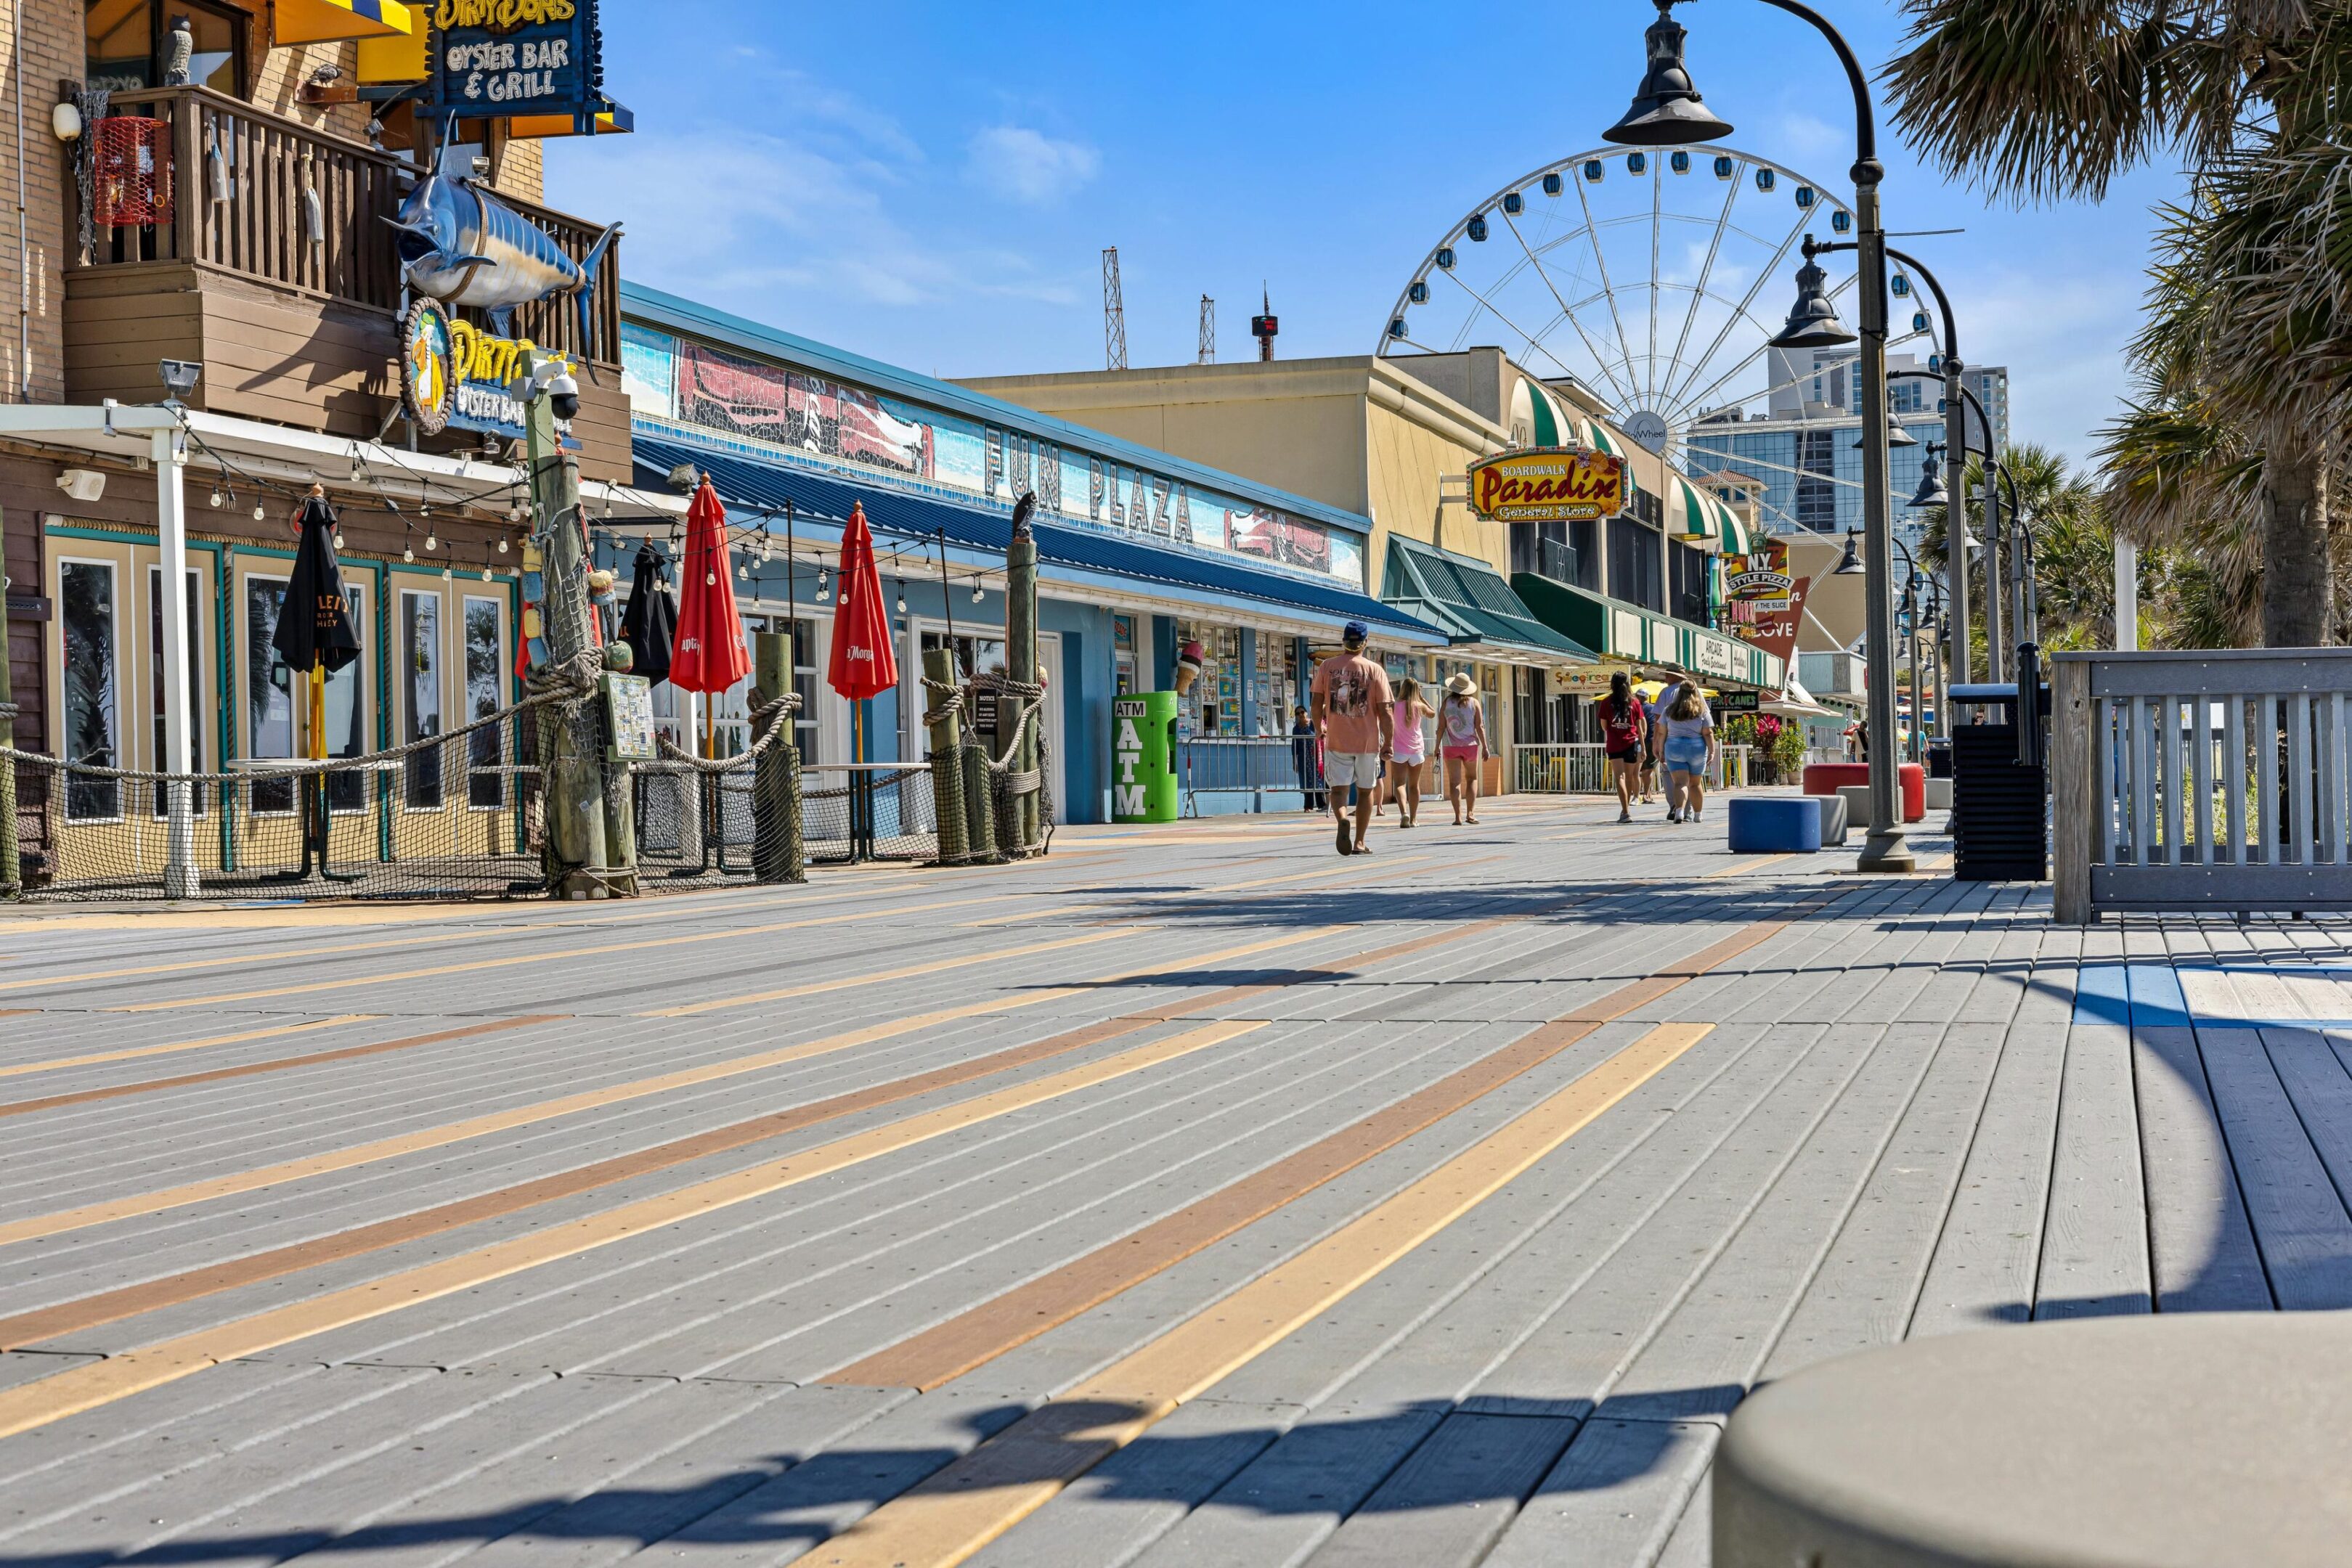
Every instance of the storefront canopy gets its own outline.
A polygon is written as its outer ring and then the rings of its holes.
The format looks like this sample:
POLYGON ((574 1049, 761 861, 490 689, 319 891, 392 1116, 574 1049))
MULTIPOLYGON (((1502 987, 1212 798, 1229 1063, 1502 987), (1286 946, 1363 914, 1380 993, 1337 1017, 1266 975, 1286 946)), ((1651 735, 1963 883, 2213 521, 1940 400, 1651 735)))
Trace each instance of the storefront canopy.
POLYGON ((1475 644, 1480 653, 1500 658, 1531 658, 1545 664, 1598 662, 1594 653, 1539 621, 1495 569, 1482 561, 1394 535, 1391 537, 1383 595, 1390 602, 1441 624, 1457 644, 1475 644))
POLYGON ((1738 516, 1727 503, 1698 485, 1670 470, 1667 476, 1669 492, 1665 515, 1674 534, 1704 549, 1735 555, 1748 553, 1748 544, 1746 529, 1738 516))
POLYGON ((1780 691, 1787 674, 1783 661, 1739 639, 1658 614, 1647 609, 1534 574, 1517 573, 1510 585, 1533 612, 1560 633, 1596 650, 1608 662, 1666 666, 1713 680, 1719 679, 1774 693, 1780 691))
MULTIPOLYGON (((1419 644, 1444 644, 1445 631, 1360 591, 1178 545, 1104 530, 1039 520, 1033 525, 1042 567, 1084 575, 1129 579, 1163 597, 1184 598, 1190 592, 1257 603, 1310 622, 1332 625, 1360 619, 1376 632, 1419 644)), ((950 546, 1001 553, 1010 541, 1010 510, 968 505, 821 475, 785 461, 768 461, 638 434, 632 444, 640 484, 656 485, 681 463, 708 472, 720 495, 732 505, 754 510, 779 510, 789 501, 803 519, 838 525, 845 521, 853 506, 862 503, 874 532, 907 540, 944 539, 950 546)))

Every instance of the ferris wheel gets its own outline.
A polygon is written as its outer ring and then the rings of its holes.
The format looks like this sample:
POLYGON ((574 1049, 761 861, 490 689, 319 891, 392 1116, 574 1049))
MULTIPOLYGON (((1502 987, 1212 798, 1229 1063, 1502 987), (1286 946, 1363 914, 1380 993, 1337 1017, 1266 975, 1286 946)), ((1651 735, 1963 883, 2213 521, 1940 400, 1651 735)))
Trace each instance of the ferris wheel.
MULTIPOLYGON (((1681 466, 1695 426, 1799 409, 1816 396, 1814 355, 1770 351, 1767 342, 1784 324, 1803 236, 1846 237, 1855 226, 1852 211, 1824 185, 1775 162, 1719 144, 1672 150, 1595 149, 1551 162, 1494 192, 1454 225, 1420 263, 1388 316, 1376 352, 1388 359, 1499 347, 1533 377, 1550 382, 1568 376, 1601 399, 1624 434, 1681 466)), ((1889 286, 1898 298, 1889 345, 1928 337, 1929 321, 1899 270, 1889 286)), ((1854 279, 1850 267, 1831 290, 1844 310, 1854 279)))

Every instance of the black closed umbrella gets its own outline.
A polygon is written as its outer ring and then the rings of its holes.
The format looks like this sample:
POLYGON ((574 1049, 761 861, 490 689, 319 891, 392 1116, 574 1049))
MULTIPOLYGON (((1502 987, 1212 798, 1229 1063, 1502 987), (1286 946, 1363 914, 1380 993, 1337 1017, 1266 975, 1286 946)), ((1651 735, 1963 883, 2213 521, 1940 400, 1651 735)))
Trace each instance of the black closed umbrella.
POLYGON ((677 620, 676 604, 665 582, 663 560, 648 541, 642 544, 634 560, 632 591, 622 624, 621 637, 633 654, 632 672, 656 685, 667 678, 672 664, 677 620))
POLYGON ((287 668, 306 674, 315 671, 333 673, 357 659, 361 644, 352 626, 332 539, 336 517, 320 487, 315 486, 298 520, 299 544, 284 602, 270 643, 287 668))
MULTIPOLYGON (((299 538, 296 559, 271 640, 272 648, 288 669, 305 674, 308 689, 308 756, 315 760, 326 758, 324 677, 354 663, 361 648, 352 622, 333 543, 335 515, 320 486, 314 485, 297 521, 299 538)), ((327 795, 321 777, 312 773, 304 779, 304 865, 293 877, 307 875, 313 862, 326 876, 330 840, 327 795)))

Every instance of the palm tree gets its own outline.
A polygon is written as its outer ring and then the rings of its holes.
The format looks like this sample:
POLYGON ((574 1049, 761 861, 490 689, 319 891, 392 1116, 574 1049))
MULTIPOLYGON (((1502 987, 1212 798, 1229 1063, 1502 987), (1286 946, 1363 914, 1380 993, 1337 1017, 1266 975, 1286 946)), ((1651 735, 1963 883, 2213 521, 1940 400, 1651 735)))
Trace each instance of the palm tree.
MULTIPOLYGON (((2061 5, 2025 0, 1911 0, 1911 47, 1888 68, 1897 120, 1946 170, 2016 199, 2102 195, 2114 175, 2171 147, 2186 152, 2193 173, 2189 202, 2166 210, 2150 292, 2150 319, 2132 350, 2143 393, 2111 436, 2111 490, 2128 535, 2179 539, 2231 538, 2214 508, 2231 503, 2260 508, 2260 639, 2273 646, 2328 643, 2339 634, 2327 501, 2339 431, 2352 412, 2352 152, 2343 144, 2340 107, 2352 82, 2352 0, 2097 0, 2061 5)), ((2244 581, 2235 568, 2216 580, 2244 581)))
MULTIPOLYGON (((2088 476, 2074 472, 2063 456, 2034 443, 2013 447, 2002 457, 2032 538, 2042 644, 2051 650, 2111 646, 2114 630, 2113 552, 2115 535, 2105 496, 2088 476)), ((1923 533, 1920 563, 1924 569, 1948 573, 1949 565, 1945 514, 1933 514, 1923 533)), ((1982 538, 1982 462, 1972 459, 1960 476, 1972 536, 1982 538)), ((1971 564, 1972 601, 1983 604, 1982 560, 1971 564)), ((2002 487, 2005 522, 2009 489, 2002 487)))

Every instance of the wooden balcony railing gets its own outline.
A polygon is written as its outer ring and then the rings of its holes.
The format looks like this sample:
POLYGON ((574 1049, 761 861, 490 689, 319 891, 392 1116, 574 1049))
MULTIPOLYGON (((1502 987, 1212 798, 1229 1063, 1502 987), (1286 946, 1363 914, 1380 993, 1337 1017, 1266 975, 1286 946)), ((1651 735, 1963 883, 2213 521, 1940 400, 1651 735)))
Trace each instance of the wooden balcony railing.
MULTIPOLYGON (((82 266, 111 268, 159 262, 196 262, 270 284, 393 314, 402 306, 403 285, 394 231, 383 220, 395 215, 419 172, 402 158, 308 127, 204 87, 184 87, 116 93, 110 112, 163 120, 170 126, 168 168, 157 172, 173 199, 171 221, 142 227, 98 228, 82 266)), ((593 351, 582 340, 576 302, 568 297, 520 308, 514 316, 515 331, 545 348, 614 364, 619 361, 618 258, 609 249, 592 288, 593 351)), ((503 193, 499 199, 543 229, 569 256, 583 259, 601 230, 593 225, 503 193)))

